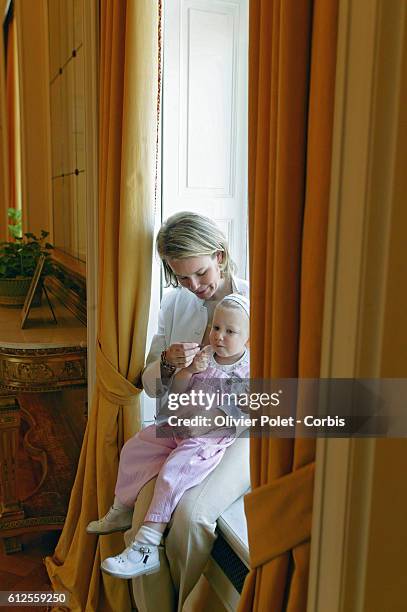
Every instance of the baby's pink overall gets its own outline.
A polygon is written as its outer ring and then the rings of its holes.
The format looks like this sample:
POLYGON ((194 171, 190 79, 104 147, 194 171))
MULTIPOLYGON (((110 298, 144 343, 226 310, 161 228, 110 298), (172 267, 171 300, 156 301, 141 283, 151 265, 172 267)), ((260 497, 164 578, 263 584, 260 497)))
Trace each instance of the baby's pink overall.
MULTIPOLYGON (((184 492, 190 488, 199 484, 214 470, 221 460, 227 447, 234 442, 236 436, 212 437, 201 437, 182 439, 173 436, 166 438, 156 437, 156 424, 143 429, 124 445, 121 452, 115 494, 119 501, 127 506, 132 507, 141 489, 150 480, 158 474, 152 501, 144 521, 167 523, 184 492)), ((228 378, 232 375, 219 368, 213 359, 206 372, 194 375, 192 384, 189 388, 197 387, 202 388, 202 381, 228 378)), ((249 375, 248 357, 237 362, 232 374, 246 379, 249 375)))

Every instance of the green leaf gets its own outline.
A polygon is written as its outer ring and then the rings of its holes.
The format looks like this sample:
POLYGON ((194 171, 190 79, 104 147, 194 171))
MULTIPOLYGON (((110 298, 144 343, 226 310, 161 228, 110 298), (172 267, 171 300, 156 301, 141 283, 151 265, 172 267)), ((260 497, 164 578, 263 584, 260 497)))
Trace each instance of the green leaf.
POLYGON ((53 265, 50 259, 51 254, 50 250, 54 248, 51 243, 44 243, 45 238, 50 234, 44 230, 41 230, 41 236, 39 239, 33 232, 26 232, 23 237, 20 235, 15 235, 18 231, 17 224, 9 226, 10 234, 15 236, 14 240, 0 242, 0 276, 3 278, 14 278, 17 276, 33 276, 40 255, 42 254, 46 257, 46 261, 44 265, 44 274, 50 273, 53 269, 53 265))
POLYGON ((14 238, 16 239, 17 238, 20 236, 21 232, 19 227, 15 225, 9 225, 8 227, 10 235, 14 238))

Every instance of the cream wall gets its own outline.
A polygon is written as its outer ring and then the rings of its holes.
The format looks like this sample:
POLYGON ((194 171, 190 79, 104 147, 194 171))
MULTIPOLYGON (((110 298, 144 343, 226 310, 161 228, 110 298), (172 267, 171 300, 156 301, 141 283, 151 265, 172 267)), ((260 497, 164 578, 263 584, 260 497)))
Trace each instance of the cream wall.
POLYGON ((20 65, 21 114, 22 128, 22 170, 23 230, 38 233, 43 229, 50 231, 52 239, 50 144, 49 121, 48 66, 47 0, 15 0, 15 11, 17 24, 20 65))
MULTIPOLYGON (((0 44, 0 49, 0 204, 0 240, 6 240, 7 236, 7 212, 8 190, 7 158, 6 154, 7 142, 6 124, 5 91, 5 72, 4 67, 5 63, 4 50, 4 44, 0 44)), ((2 23, 7 5, 7 0, 0 0, 0 13, 2 23)))

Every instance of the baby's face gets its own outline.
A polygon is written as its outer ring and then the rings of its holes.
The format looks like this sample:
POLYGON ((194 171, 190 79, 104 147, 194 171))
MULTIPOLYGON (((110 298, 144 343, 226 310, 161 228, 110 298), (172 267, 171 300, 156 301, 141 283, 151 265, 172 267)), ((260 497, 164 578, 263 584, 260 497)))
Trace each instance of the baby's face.
POLYGON ((217 306, 214 312, 211 331, 209 337, 210 343, 218 356, 223 357, 237 357, 243 353, 246 344, 249 338, 249 318, 241 309, 229 308, 221 306, 217 306))

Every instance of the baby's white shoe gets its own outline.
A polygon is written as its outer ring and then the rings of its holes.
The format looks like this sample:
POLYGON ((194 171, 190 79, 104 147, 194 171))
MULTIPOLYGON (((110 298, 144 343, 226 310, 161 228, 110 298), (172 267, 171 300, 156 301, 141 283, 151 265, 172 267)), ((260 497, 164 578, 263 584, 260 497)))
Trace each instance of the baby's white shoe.
POLYGON ((104 535, 120 531, 124 531, 130 528, 132 524, 133 509, 116 508, 113 504, 106 515, 100 519, 89 523, 86 528, 87 533, 92 534, 104 535))
POLYGON ((160 565, 159 554, 159 550, 158 546, 142 543, 135 540, 120 554, 116 556, 107 558, 101 563, 101 569, 106 573, 115 577, 126 579, 132 578, 140 575, 151 574, 159 571, 160 565))

